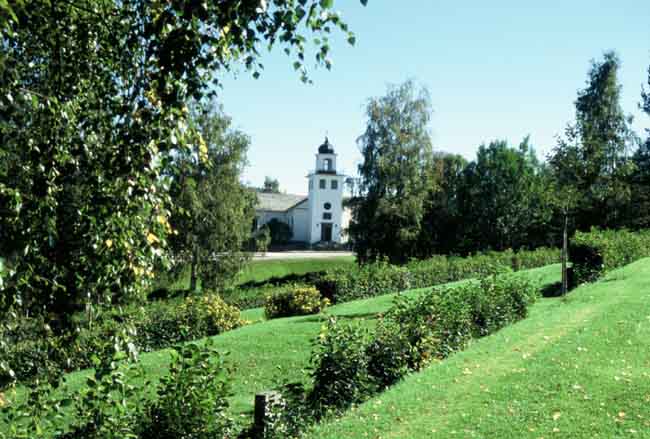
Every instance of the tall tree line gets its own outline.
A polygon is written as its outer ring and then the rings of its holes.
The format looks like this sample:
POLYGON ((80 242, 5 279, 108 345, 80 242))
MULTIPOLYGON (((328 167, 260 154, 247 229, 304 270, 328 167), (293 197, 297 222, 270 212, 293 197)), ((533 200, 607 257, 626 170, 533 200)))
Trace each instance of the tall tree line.
MULTIPOLYGON (((370 102, 390 102, 390 112, 368 107, 368 128, 359 141, 365 162, 359 166, 360 192, 353 202, 354 215, 350 233, 354 247, 368 260, 386 257, 395 262, 437 254, 465 254, 478 251, 528 248, 561 244, 566 219, 570 233, 595 227, 608 228, 650 228, 650 133, 643 143, 631 128, 631 117, 625 114, 620 104, 621 86, 618 79, 620 60, 614 52, 606 52, 600 60, 592 61, 585 87, 578 91, 575 103, 575 121, 568 126, 545 162, 539 159, 527 137, 515 148, 502 139, 479 146, 475 160, 467 162, 462 156, 441 152, 431 153, 431 142, 426 128, 431 112, 430 102, 411 111, 412 94, 395 94, 392 88, 384 98, 370 102), (398 134, 409 132, 416 125, 421 135, 403 145, 398 134), (398 182, 410 188, 406 197, 397 191, 398 182), (406 151, 419 151, 407 161, 408 167, 403 166, 406 151), (398 231, 407 222, 405 235, 398 231)), ((643 89, 641 107, 650 116, 650 92, 643 89)), ((401 89, 413 89, 413 82, 406 82, 401 89)))

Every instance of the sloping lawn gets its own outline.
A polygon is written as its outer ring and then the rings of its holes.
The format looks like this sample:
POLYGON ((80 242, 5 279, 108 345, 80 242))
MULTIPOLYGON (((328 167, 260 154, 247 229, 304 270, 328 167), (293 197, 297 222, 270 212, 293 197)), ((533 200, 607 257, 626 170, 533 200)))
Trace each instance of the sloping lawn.
MULTIPOLYGON (((241 426, 248 426, 252 420, 253 402, 255 393, 274 388, 285 381, 306 381, 308 364, 312 348, 311 341, 319 334, 325 315, 278 319, 270 321, 263 321, 263 310, 258 308, 242 312, 243 317, 253 322, 253 324, 213 337, 219 351, 228 351, 228 363, 233 367, 231 410, 241 426)), ((346 303, 329 308, 327 313, 343 319, 358 320, 367 325, 373 325, 376 315, 385 311, 391 306, 394 294, 346 303)), ((141 355, 141 365, 146 370, 148 378, 154 381, 167 372, 169 357, 168 349, 141 355)), ((519 272, 516 276, 525 276, 538 279, 544 286, 555 282, 560 278, 559 265, 519 272)), ((78 390, 83 384, 88 371, 81 371, 68 375, 66 382, 70 391, 78 390)), ((417 294, 425 290, 412 290, 402 294, 417 294)), ((0 419, 0 429, 4 428, 0 419)))
POLYGON ((597 438, 650 437, 650 259, 645 259, 612 273, 600 282, 578 288, 565 299, 543 300, 534 306, 530 317, 491 336, 474 342, 470 348, 409 378, 339 419, 318 426, 306 436, 312 438, 455 438, 597 438))

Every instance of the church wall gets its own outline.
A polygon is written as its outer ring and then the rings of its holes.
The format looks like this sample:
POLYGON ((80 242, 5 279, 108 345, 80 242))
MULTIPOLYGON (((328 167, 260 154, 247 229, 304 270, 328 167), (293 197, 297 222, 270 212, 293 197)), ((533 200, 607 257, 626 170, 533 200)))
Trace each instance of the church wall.
POLYGON ((306 206, 306 202, 302 204, 306 207, 295 208, 290 211, 290 215, 292 216, 293 224, 293 241, 308 242, 310 237, 309 236, 309 211, 306 206))

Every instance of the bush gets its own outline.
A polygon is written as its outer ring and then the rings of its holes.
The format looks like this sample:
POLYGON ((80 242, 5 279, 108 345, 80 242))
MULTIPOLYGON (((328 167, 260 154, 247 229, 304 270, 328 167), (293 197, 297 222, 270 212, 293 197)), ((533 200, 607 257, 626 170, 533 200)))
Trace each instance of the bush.
POLYGON ((403 266, 392 265, 385 261, 370 263, 360 267, 340 268, 327 271, 316 284, 322 296, 338 303, 396 292, 411 288, 424 288, 471 278, 482 278, 515 270, 535 268, 559 262, 560 258, 560 250, 541 248, 533 251, 523 250, 515 253, 511 250, 500 252, 490 252, 464 257, 438 255, 425 260, 414 260, 403 266))
POLYGON ((273 218, 266 224, 269 228, 271 240, 271 244, 276 245, 280 245, 288 243, 292 237, 292 232, 291 227, 287 224, 275 218, 273 218))
POLYGON ((230 394, 229 385, 229 378, 222 359, 218 352, 209 344, 203 347, 190 343, 179 347, 173 354, 168 375, 162 378, 158 386, 156 399, 146 408, 146 419, 141 436, 142 439, 174 439, 178 438, 197 439, 209 439, 228 436, 231 431, 233 422, 226 414, 230 394))
POLYGON ((323 297, 327 298, 334 303, 338 303, 381 295, 400 291, 411 287, 408 269, 404 267, 393 265, 384 260, 376 262, 350 268, 339 268, 328 271, 317 285, 323 297))
POLYGON ((328 298, 322 299, 319 292, 315 287, 307 286, 294 286, 283 292, 274 295, 268 296, 265 305, 265 315, 267 319, 303 315, 316 314, 325 309, 329 302, 328 298))
POLYGON ((368 358, 368 372, 380 389, 393 385, 408 373, 410 363, 412 363, 413 351, 408 337, 397 324, 389 321, 380 321, 366 350, 366 354, 368 358))
POLYGON ((577 284, 594 281, 611 270, 631 263, 639 259, 650 256, 650 231, 632 232, 625 230, 599 230, 594 228, 589 232, 577 232, 571 242, 569 250, 570 258, 573 264, 573 276, 577 284))
POLYGON ((135 322, 138 345, 144 350, 149 351, 164 348, 180 342, 216 335, 239 327, 246 323, 241 318, 239 309, 224 302, 220 296, 206 291, 202 297, 187 297, 180 306, 169 306, 149 307, 141 319, 135 322))
POLYGON ((308 400, 319 418, 331 411, 339 411, 347 408, 352 404, 361 402, 373 393, 373 388, 367 369, 368 359, 366 353, 367 333, 357 326, 347 325, 337 325, 336 320, 331 319, 318 338, 311 358, 313 387, 308 396, 308 400))
POLYGON ((472 285, 468 297, 471 304, 471 316, 474 336, 479 337, 488 335, 514 322, 526 317, 528 308, 536 299, 539 295, 539 288, 526 279, 509 276, 489 276, 472 285))

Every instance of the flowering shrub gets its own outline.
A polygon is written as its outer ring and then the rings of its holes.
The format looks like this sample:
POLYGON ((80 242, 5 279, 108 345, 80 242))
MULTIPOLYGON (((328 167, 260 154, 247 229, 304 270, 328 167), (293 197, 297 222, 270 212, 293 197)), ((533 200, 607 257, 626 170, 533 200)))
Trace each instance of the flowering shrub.
POLYGON ((320 293, 315 287, 309 286, 294 286, 283 292, 267 297, 265 308, 265 314, 268 319, 301 315, 316 314, 326 308, 329 303, 328 299, 322 299, 320 293))

